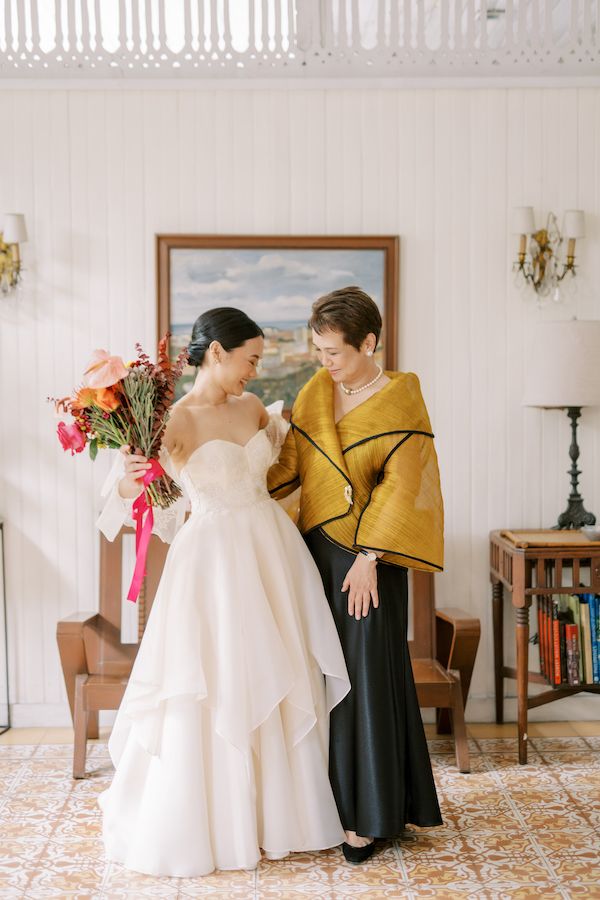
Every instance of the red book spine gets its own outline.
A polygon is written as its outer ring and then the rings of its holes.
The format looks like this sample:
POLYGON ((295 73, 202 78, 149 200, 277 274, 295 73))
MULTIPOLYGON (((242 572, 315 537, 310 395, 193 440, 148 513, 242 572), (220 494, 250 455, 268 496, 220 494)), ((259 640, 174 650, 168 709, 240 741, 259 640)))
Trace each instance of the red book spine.
POLYGON ((541 674, 545 675, 545 656, 544 651, 543 628, 543 618, 542 597, 538 596, 537 608, 538 620, 538 642, 540 658, 540 670, 541 674))

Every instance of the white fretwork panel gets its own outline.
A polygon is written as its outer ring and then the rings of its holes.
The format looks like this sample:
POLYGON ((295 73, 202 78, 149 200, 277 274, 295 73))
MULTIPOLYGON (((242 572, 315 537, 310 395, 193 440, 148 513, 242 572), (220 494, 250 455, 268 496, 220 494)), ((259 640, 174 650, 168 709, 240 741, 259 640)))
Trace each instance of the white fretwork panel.
POLYGON ((0 0, 0 75, 4 77, 38 76, 44 73, 58 77, 191 76, 349 76, 542 75, 598 75, 600 71, 600 0, 167 0, 0 0))

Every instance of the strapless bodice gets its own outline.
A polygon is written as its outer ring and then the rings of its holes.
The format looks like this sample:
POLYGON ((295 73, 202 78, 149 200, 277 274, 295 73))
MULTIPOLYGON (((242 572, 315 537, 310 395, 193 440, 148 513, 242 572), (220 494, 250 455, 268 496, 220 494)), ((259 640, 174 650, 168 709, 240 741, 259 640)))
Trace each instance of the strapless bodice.
POLYGON ((256 433, 244 446, 231 441, 219 439, 210 440, 199 446, 191 455, 179 473, 179 479, 190 498, 192 514, 223 511, 250 506, 269 499, 266 483, 266 474, 273 458, 273 448, 265 429, 256 433))

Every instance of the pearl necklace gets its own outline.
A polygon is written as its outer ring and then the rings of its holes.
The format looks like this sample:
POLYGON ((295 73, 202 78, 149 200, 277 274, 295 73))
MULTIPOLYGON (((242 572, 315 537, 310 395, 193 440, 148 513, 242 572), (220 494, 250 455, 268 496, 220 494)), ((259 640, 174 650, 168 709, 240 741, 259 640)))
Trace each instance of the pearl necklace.
POLYGON ((375 384, 379 380, 383 373, 383 368, 377 364, 378 372, 374 379, 369 382, 361 387, 356 389, 352 389, 348 388, 340 381, 340 387, 344 394, 349 395, 354 395, 359 393, 367 389, 375 384))

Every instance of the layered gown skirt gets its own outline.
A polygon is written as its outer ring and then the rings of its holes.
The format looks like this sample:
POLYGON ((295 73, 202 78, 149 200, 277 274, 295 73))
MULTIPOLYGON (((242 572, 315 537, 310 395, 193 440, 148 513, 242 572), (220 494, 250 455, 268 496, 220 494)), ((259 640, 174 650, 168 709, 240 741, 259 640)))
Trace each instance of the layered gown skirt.
POLYGON ((347 613, 347 593, 340 588, 356 556, 333 542, 318 528, 304 537, 319 570, 341 641, 352 687, 342 702, 332 710, 330 724, 330 778, 343 827, 360 835, 389 838, 399 834, 407 823, 434 827, 442 822, 410 661, 407 639, 407 569, 383 563, 377 564, 379 607, 358 621, 347 613))
POLYGON ((181 477, 193 499, 192 514, 172 543, 128 686, 108 745, 116 770, 111 786, 99 799, 103 814, 103 834, 107 858, 148 874, 191 877, 221 869, 254 868, 264 851, 275 858, 291 851, 318 850, 341 843, 344 836, 328 777, 328 713, 348 691, 349 684, 341 648, 316 567, 295 525, 266 491, 263 474, 272 452, 262 432, 245 447, 214 441, 202 446, 181 477))

